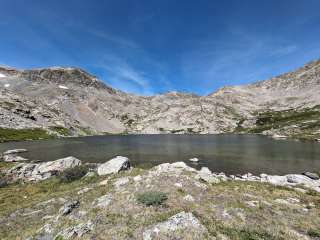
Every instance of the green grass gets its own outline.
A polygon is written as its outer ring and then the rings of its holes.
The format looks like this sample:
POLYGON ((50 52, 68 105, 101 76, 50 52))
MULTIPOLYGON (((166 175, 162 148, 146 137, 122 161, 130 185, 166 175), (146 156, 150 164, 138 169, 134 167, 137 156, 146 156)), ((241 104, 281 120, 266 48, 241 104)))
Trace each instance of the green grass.
POLYGON ((84 181, 78 180, 70 182, 63 182, 59 179, 56 176, 47 180, 36 183, 28 183, 24 184, 18 183, 11 184, 3 188, 0 188, 0 216, 3 216, 18 209, 30 207, 36 203, 60 196, 65 196, 75 191, 79 187, 87 185, 84 181))
POLYGON ((311 237, 313 237, 320 238, 320 229, 314 230, 316 229, 310 229, 312 230, 308 230, 307 234, 311 237))
POLYGON ((71 168, 67 169, 59 174, 58 173, 58 178, 63 182, 70 182, 81 179, 84 175, 85 176, 88 171, 88 167, 83 165, 79 166, 78 166, 71 168))
POLYGON ((318 105, 312 108, 307 108, 302 110, 296 109, 292 109, 281 111, 268 111, 260 113, 256 113, 256 125, 251 128, 243 128, 242 125, 245 119, 239 121, 235 132, 260 133, 267 130, 276 129, 280 130, 288 126, 294 125, 299 127, 290 129, 292 130, 286 134, 294 138, 301 139, 309 140, 313 140, 319 137, 315 134, 320 128, 320 106, 318 105))
POLYGON ((66 136, 70 136, 71 134, 70 135, 70 130, 66 128, 59 126, 53 126, 48 128, 53 131, 58 133, 59 135, 66 136))
POLYGON ((49 139, 53 138, 53 136, 49 134, 46 130, 37 128, 31 129, 16 129, 0 128, 0 142, 13 141, 33 140, 44 139, 49 139))
POLYGON ((160 205, 169 198, 167 196, 165 193, 161 192, 152 191, 148 191, 148 192, 141 193, 137 195, 137 201, 141 203, 146 205, 147 206, 156 205, 154 206, 160 205))
POLYGON ((320 116, 319 106, 316 106, 312 108, 308 108, 301 110, 292 109, 284 111, 279 111, 267 112, 258 114, 257 124, 258 126, 273 125, 279 125, 291 123, 300 123, 301 121, 318 120, 320 116))

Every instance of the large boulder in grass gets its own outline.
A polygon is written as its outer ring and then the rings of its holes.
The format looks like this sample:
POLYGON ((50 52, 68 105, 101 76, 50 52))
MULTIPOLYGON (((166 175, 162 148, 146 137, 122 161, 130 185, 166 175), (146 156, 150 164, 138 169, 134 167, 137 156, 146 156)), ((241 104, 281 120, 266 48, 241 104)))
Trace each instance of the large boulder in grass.
POLYGON ((99 175, 105 175, 117 173, 123 170, 126 170, 130 168, 130 163, 128 158, 126 157, 118 156, 114 158, 105 163, 100 165, 97 169, 98 176, 99 175))
POLYGON ((78 159, 74 157, 68 157, 60 159, 54 161, 39 163, 22 163, 17 165, 9 170, 8 170, 7 174, 12 178, 15 180, 20 179, 24 180, 25 181, 39 181, 47 179, 58 173, 70 168, 73 168, 77 166, 81 165, 81 161, 78 159))
POLYGON ((50 172, 60 172, 65 170, 69 168, 73 168, 73 167, 81 165, 81 161, 78 159, 74 157, 70 156, 71 157, 68 157, 60 159, 53 161, 43 163, 39 164, 39 165, 36 170, 41 173, 50 172))

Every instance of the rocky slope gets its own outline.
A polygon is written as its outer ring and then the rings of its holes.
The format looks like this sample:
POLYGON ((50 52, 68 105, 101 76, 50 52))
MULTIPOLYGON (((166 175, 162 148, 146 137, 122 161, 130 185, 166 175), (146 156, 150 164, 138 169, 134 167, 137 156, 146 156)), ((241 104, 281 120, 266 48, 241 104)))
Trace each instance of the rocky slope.
MULTIPOLYGON (((11 134, 7 129, 44 129, 48 135, 69 136, 96 134, 145 133, 209 133, 246 132, 283 135, 295 137, 302 137, 315 139, 320 138, 320 95, 320 61, 314 61, 295 71, 268 80, 247 85, 231 87, 225 87, 207 96, 172 92, 148 97, 138 96, 122 92, 109 87, 93 76, 80 69, 74 68, 62 68, 58 67, 42 69, 22 70, 0 67, 0 138, 5 141, 7 136, 11 134)), ((14 132, 14 136, 19 135, 19 131, 14 132)))
POLYGON ((319 176, 315 174, 306 176, 295 174, 281 176, 259 175, 227 176, 222 173, 213 173, 206 167, 198 171, 182 162, 161 164, 148 170, 139 169, 130 167, 129 159, 122 157, 112 159, 94 169, 80 175, 78 166, 82 161, 70 157, 46 163, 21 163, 15 166, 8 166, 9 163, 0 162, 0 170, 15 175, 20 179, 22 170, 38 177, 31 179, 29 174, 24 175, 24 183, 14 183, 0 186, 0 239, 52 240, 73 239, 142 239, 146 240, 157 239, 170 240, 179 239, 244 240, 252 239, 259 240, 311 240, 320 238, 319 228, 320 224, 320 183, 319 176), (37 165, 30 168, 30 164, 37 165), (18 168, 20 173, 16 175, 18 168), (68 176, 67 179, 60 176, 68 176))

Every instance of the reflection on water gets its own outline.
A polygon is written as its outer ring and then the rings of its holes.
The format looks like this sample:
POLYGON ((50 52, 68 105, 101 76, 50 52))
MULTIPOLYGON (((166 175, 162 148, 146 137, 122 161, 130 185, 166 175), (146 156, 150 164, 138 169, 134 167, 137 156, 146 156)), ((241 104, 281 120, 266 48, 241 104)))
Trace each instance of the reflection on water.
POLYGON ((30 151, 22 155, 30 159, 47 161, 69 156, 74 156, 86 162, 104 162, 115 156, 120 155, 129 157, 134 166, 143 165, 151 166, 165 162, 186 161, 189 165, 188 158, 197 157, 202 161, 195 167, 207 166, 213 171, 218 172, 222 171, 229 174, 250 172, 255 173, 283 174, 288 173, 299 173, 305 171, 314 171, 320 169, 320 144, 315 142, 299 142, 291 140, 274 140, 268 137, 253 135, 129 135, 125 136, 101 136, 38 141, 7 143, 0 144, 0 152, 14 148, 26 148, 30 151))

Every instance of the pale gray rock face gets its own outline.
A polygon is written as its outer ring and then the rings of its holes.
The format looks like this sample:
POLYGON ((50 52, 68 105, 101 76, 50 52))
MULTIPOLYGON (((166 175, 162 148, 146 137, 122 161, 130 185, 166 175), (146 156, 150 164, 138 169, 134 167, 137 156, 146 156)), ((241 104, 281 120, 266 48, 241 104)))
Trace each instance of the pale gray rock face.
POLYGON ((5 155, 2 157, 4 162, 21 162, 29 160, 27 159, 22 157, 15 154, 8 154, 6 155, 5 155))
POLYGON ((27 152, 27 149, 11 149, 13 150, 8 150, 3 153, 3 155, 15 154, 20 153, 27 152))
POLYGON ((189 159, 189 161, 197 163, 198 161, 199 163, 199 159, 197 158, 193 158, 189 159))
POLYGON ((104 195, 98 198, 94 204, 97 207, 104 208, 106 207, 110 205, 108 204, 110 204, 112 200, 112 196, 109 194, 105 194, 107 195, 104 195))
POLYGON ((194 172, 198 172, 193 168, 188 166, 183 162, 177 162, 173 163, 164 163, 152 168, 150 172, 149 171, 149 175, 158 175, 164 173, 180 174, 181 173, 184 171, 194 172))
POLYGON ((114 158, 105 163, 100 165, 97 169, 98 176, 99 175, 105 175, 117 173, 123 170, 126 170, 130 168, 130 163, 128 158, 120 156, 118 156, 114 158))
MULTIPOLYGON (((143 240, 162 239, 175 239, 175 237, 183 237, 186 233, 192 234, 193 238, 192 239, 201 239, 207 231, 206 229, 200 222, 192 213, 181 212, 169 218, 167 221, 159 223, 147 229, 143 234, 143 240), (178 236, 180 232, 183 236, 178 236)), ((189 235, 189 239, 191 239, 189 235)))
POLYGON ((189 195, 186 195, 183 199, 189 202, 194 202, 195 201, 194 197, 188 194, 189 195))
POLYGON ((117 190, 118 189, 123 186, 130 182, 130 181, 129 177, 123 177, 118 179, 114 182, 114 185, 117 190))
POLYGON ((314 180, 319 180, 320 178, 318 174, 316 173, 309 172, 305 172, 304 175, 314 180))
MULTIPOLYGON (((1 67, 0 71, 5 77, 0 78, 0 127, 21 129, 28 128, 43 128, 51 132, 60 133, 51 127, 62 127, 70 130, 70 135, 80 135, 112 133, 219 133, 239 131, 256 127, 258 119, 257 113, 272 111, 281 111, 292 109, 297 112, 319 105, 320 101, 320 61, 314 61, 292 72, 267 80, 247 85, 222 88, 207 96, 173 92, 147 97, 129 94, 110 88, 95 77, 80 69, 74 68, 51 68, 28 70, 18 70, 1 67)), ((279 129, 267 129, 263 134, 285 136, 299 131, 295 124, 289 124, 279 129)), ((315 127, 312 133, 319 140, 319 128, 315 127)), ((299 121, 300 125, 306 124, 306 121, 299 121)))
POLYGON ((66 158, 60 159, 53 161, 41 163, 22 163, 15 166, 9 170, 8 170, 7 174, 15 179, 21 179, 27 181, 38 181, 47 179, 52 176, 56 174, 57 172, 61 172, 69 168, 73 168, 73 167, 81 165, 81 161, 80 160, 73 157, 68 157, 66 158))
POLYGON ((210 184, 215 184, 220 182, 220 180, 216 175, 212 174, 205 173, 201 172, 200 172, 196 175, 196 179, 199 179, 210 184))
POLYGON ((81 161, 74 157, 70 156, 65 158, 64 158, 53 161, 43 163, 39 164, 36 170, 37 171, 40 173, 51 172, 56 171, 60 172, 69 168, 73 168, 73 167, 81 165, 81 161))
POLYGON ((93 230, 94 224, 90 221, 88 221, 88 222, 77 225, 66 229, 57 234, 58 235, 54 238, 62 237, 64 239, 72 239, 76 237, 81 237, 85 235, 87 233, 93 230))

